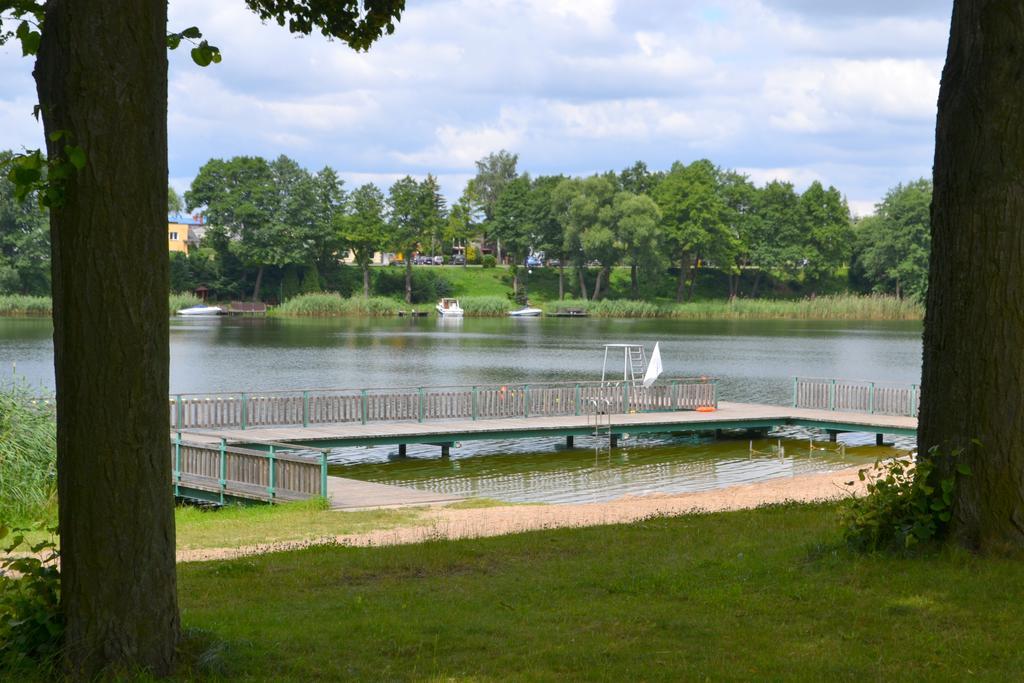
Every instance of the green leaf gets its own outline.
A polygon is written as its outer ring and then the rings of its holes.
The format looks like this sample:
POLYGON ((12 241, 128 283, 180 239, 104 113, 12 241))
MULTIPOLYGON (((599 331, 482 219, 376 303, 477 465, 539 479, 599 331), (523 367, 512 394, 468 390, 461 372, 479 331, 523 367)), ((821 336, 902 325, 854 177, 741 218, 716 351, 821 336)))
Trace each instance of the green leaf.
POLYGON ((196 64, 202 67, 208 66, 212 61, 212 56, 208 48, 202 46, 191 49, 191 57, 196 64))
POLYGON ((22 44, 23 56, 35 55, 38 51, 41 35, 39 32, 33 30, 27 21, 22 21, 19 25, 16 31, 16 35, 22 44))
POLYGON ((30 189, 30 186, 41 178, 41 171, 34 168, 22 166, 18 166, 11 170, 13 176, 11 179, 19 188, 24 187, 30 189))
POLYGON ((182 37, 190 39, 199 39, 203 36, 199 28, 195 26, 187 28, 180 33, 182 37))
POLYGON ((75 166, 79 171, 86 165, 86 155, 84 151, 81 147, 73 146, 65 146, 65 152, 71 164, 75 166))
POLYGON ((963 462, 959 462, 956 469, 958 473, 964 476, 972 476, 972 471, 970 467, 967 463, 963 462))
POLYGON ((2 539, 6 537, 10 532, 10 530, 7 526, 0 524, 0 539, 2 539))
POLYGON ((181 34, 167 34, 166 42, 168 49, 173 50, 177 48, 180 44, 181 40, 181 34))

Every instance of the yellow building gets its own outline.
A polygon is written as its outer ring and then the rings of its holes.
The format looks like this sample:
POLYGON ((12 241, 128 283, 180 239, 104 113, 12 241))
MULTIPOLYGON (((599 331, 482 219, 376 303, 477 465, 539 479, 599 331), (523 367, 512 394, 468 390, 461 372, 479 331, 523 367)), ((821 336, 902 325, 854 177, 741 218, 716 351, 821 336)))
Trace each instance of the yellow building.
POLYGON ((168 246, 169 252, 182 252, 188 255, 188 237, 189 225, 180 223, 168 222, 168 246))

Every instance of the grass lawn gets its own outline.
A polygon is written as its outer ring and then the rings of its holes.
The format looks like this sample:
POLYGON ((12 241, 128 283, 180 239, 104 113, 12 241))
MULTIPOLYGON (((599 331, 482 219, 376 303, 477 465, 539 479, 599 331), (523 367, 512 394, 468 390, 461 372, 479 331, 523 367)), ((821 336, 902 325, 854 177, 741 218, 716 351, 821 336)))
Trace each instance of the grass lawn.
POLYGON ((636 524, 538 532, 486 539, 376 548, 321 547, 231 561, 179 565, 180 602, 186 627, 221 644, 205 670, 219 676, 271 680, 683 680, 702 679, 889 680, 1018 679, 1024 665, 1020 636, 1024 631, 1024 566, 1011 559, 983 559, 948 551, 914 559, 855 555, 840 548, 834 505, 792 506, 731 513, 653 519, 636 524))

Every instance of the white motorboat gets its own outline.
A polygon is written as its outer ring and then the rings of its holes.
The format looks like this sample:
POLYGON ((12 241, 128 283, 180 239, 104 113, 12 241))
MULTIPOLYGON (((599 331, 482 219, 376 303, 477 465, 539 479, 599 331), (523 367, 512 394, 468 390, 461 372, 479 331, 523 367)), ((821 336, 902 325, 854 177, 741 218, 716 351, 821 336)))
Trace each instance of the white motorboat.
POLYGON ((179 310, 177 315, 186 316, 216 316, 224 313, 223 309, 217 306, 198 305, 188 308, 179 310))
POLYGON ((511 317, 522 317, 526 318, 539 317, 542 315, 542 309, 528 306, 514 311, 511 311, 507 314, 511 317))
POLYGON ((451 318, 463 318, 464 312, 457 299, 453 298, 442 298, 435 307, 440 317, 451 318))

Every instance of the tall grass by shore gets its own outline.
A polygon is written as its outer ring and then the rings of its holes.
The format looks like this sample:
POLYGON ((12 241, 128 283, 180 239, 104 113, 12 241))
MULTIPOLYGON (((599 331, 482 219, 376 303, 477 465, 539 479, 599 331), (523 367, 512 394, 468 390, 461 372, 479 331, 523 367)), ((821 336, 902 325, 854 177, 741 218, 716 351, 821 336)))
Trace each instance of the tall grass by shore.
POLYGON ((56 489, 56 425, 54 417, 54 403, 52 397, 40 397, 29 387, 21 382, 0 387, 0 524, 29 522, 45 518, 55 501, 56 489))
POLYGON ((9 316, 50 316, 52 311, 52 304, 50 298, 46 297, 12 294, 0 294, 0 315, 9 316))
POLYGON ((180 310, 203 304, 201 300, 193 294, 185 292, 179 292, 177 293, 171 293, 168 300, 169 306, 169 314, 173 316, 180 310))
POLYGON ((505 316, 512 307, 512 302, 505 297, 495 296, 470 296, 459 298, 460 304, 464 311, 464 316, 475 317, 498 317, 505 316))
POLYGON ((560 309, 581 309, 591 316, 603 318, 667 318, 685 320, 795 319, 816 320, 919 320, 923 318, 924 306, 914 300, 883 296, 836 295, 794 300, 741 299, 729 302, 724 300, 687 303, 657 303, 628 300, 604 300, 600 301, 570 300, 548 302, 544 307, 545 313, 550 314, 560 309))
POLYGON ((381 297, 364 298, 360 296, 345 298, 336 293, 311 293, 294 297, 273 310, 274 315, 296 317, 386 316, 395 314, 401 308, 409 308, 408 304, 403 304, 391 298, 381 297))

